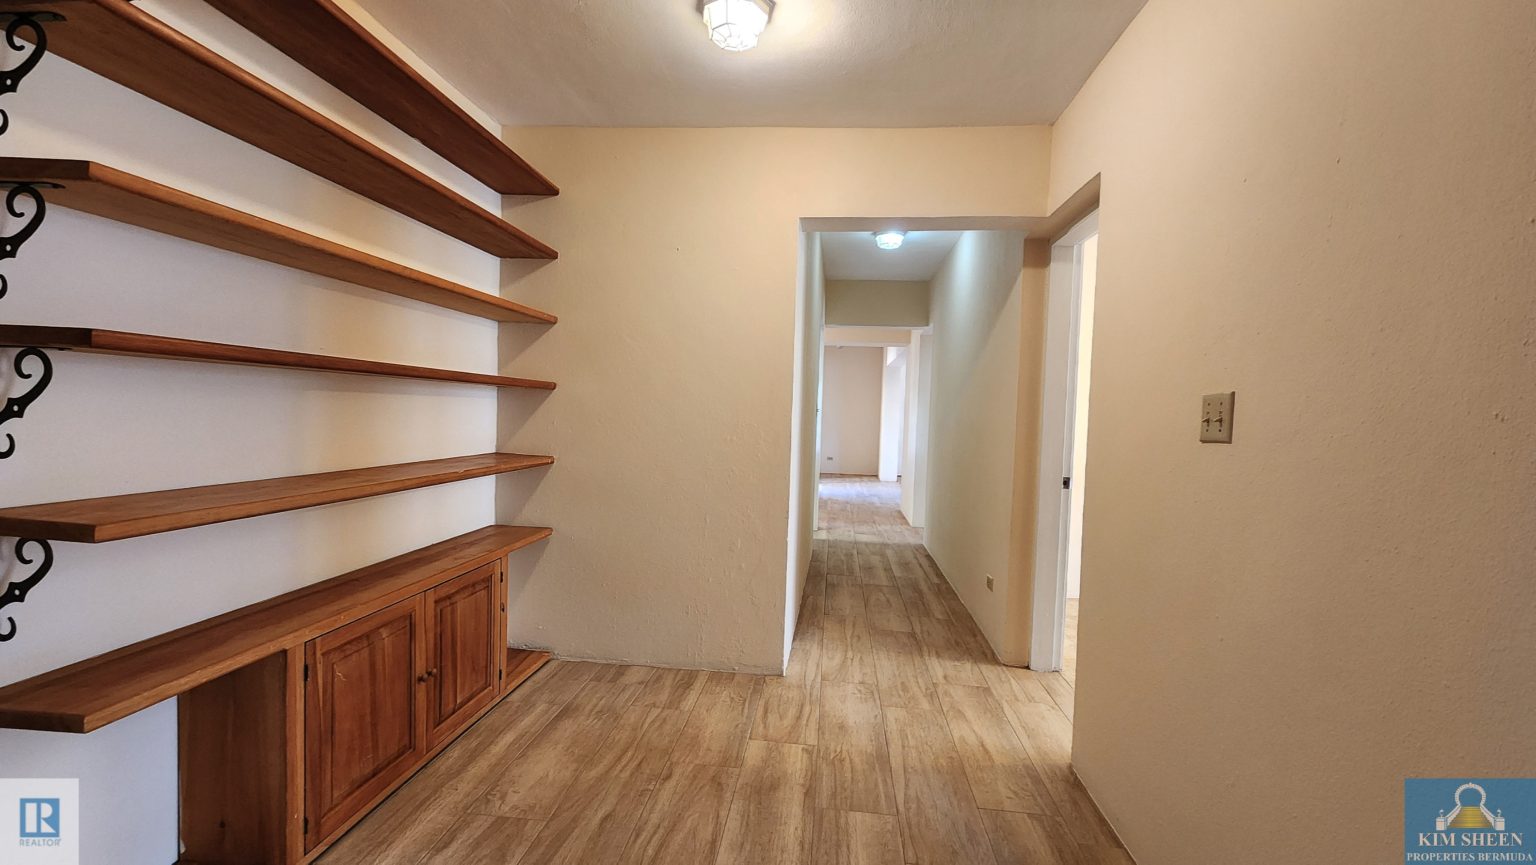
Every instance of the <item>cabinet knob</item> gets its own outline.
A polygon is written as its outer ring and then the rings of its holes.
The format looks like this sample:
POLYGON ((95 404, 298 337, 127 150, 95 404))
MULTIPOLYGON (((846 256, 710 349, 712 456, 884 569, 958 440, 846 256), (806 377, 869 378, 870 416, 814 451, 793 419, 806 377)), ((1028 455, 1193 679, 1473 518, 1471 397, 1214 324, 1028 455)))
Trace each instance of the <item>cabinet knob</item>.
POLYGON ((429 677, 427 673, 423 673, 417 677, 417 682, 423 684, 427 682, 429 677))

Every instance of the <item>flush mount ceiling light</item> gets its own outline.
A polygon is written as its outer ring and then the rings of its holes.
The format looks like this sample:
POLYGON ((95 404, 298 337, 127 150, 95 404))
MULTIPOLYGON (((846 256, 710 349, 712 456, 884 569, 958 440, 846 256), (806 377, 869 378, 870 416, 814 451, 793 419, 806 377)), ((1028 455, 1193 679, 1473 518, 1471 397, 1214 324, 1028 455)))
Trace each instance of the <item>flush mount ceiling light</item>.
POLYGON ((893 231, 878 232, 874 234, 876 244, 880 249, 887 250, 894 250, 900 248, 903 243, 906 231, 893 231))
POLYGON ((699 8, 713 43, 726 51, 739 52, 749 50, 757 45, 759 37, 765 28, 774 7, 774 0, 701 0, 699 8))

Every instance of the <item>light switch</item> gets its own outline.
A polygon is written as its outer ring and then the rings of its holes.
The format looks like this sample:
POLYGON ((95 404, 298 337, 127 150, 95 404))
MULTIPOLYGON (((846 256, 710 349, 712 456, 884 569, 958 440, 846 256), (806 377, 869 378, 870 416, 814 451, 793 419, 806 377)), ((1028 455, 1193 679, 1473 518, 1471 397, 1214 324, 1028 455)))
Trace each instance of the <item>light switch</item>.
POLYGON ((1231 443, 1234 414, 1235 391, 1226 393, 1208 394, 1203 397, 1200 439, 1201 443, 1231 443))

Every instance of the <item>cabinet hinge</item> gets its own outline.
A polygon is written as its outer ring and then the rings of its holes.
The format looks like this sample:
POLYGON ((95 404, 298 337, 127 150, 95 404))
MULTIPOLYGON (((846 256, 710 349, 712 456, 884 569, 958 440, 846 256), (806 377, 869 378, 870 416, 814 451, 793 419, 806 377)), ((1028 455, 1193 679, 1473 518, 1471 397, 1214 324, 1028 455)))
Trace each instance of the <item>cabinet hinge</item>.
POLYGON ((303 819, 303 830, 304 834, 308 834, 310 830, 310 820, 306 815, 303 819))
POLYGON ((1062 490, 1071 490, 1071 477, 1066 476, 1062 478, 1062 490))
POLYGON ((303 680, 307 682, 310 677, 310 667, 308 663, 303 664, 303 680))

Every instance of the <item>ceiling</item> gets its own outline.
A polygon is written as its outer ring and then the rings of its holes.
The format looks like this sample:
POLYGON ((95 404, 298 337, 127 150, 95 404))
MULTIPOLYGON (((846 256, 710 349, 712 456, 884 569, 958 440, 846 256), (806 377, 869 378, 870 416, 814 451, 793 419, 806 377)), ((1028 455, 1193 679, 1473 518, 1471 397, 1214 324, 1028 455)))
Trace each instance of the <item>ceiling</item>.
POLYGON ((1049 124, 1053 123, 1146 0, 780 0, 757 49, 735 54, 714 47, 691 0, 354 0, 471 99, 506 125, 725 127, 729 126, 906 127, 1049 124))
POLYGON ((827 280, 928 281, 935 275, 963 233, 959 231, 909 231, 901 247, 895 250, 884 250, 877 247, 871 231, 855 232, 821 232, 824 275, 827 280))

